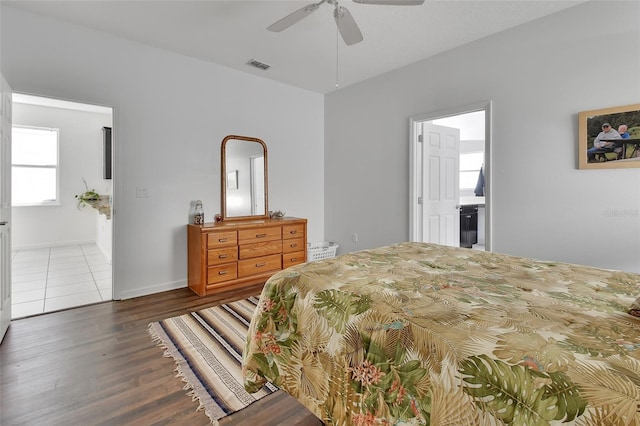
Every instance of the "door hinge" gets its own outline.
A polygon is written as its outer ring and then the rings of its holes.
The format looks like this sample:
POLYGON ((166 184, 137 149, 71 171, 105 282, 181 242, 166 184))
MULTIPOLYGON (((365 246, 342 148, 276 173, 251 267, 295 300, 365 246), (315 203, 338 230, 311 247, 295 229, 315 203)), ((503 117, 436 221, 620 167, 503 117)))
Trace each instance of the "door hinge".
POLYGON ((418 197, 418 204, 421 205, 422 203, 422 197, 418 197))
POLYGON ((419 135, 418 136, 418 142, 421 143, 423 142, 423 135, 421 134, 419 135))

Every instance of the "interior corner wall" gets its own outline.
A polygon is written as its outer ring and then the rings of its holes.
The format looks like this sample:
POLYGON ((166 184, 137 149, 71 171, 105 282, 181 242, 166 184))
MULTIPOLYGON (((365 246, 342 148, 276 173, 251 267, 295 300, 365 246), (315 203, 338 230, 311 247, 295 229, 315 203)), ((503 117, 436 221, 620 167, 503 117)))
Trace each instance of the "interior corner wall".
POLYGON ((203 61, 154 48, 81 27, 13 8, 2 2, 0 30, 2 73, 14 91, 111 107, 114 111, 112 136, 114 148, 113 177, 113 274, 115 299, 127 298, 187 286, 187 248, 186 227, 192 200, 203 200, 206 221, 213 221, 214 214, 220 212, 220 143, 226 135, 233 134, 262 138, 268 146, 269 205, 271 209, 286 211, 288 215, 307 218, 309 240, 322 240, 324 236, 324 96, 203 61), (137 197, 137 188, 146 190, 148 197, 137 197))
POLYGON ((640 99, 640 2, 589 1, 358 84, 333 92, 325 97, 325 235, 340 244, 341 253, 409 240, 409 117, 456 108, 492 101, 491 199, 493 251, 547 260, 555 260, 640 273, 640 169, 577 170, 578 112, 637 103, 640 99), (603 16, 615 17, 615 25, 603 25, 603 16), (358 233, 358 243, 352 241, 352 233, 358 233))
POLYGON ((81 111, 52 107, 13 103, 13 125, 19 125, 49 128, 57 128, 59 132, 58 150, 59 204, 48 206, 16 206, 12 208, 12 249, 17 249, 89 243, 96 241, 96 210, 89 208, 78 209, 76 195, 85 191, 84 178, 90 188, 102 194, 111 194, 111 182, 103 179, 102 173, 103 147, 103 139, 102 128, 111 126, 111 114, 81 111))

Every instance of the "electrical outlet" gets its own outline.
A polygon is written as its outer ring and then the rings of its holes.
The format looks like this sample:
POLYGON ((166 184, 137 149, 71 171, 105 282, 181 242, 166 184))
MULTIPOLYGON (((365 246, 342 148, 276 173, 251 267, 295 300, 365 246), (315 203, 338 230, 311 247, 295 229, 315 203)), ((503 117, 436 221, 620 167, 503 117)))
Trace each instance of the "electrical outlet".
POLYGON ((146 188, 137 187, 136 190, 136 198, 147 198, 149 197, 149 193, 148 188, 144 187, 146 188))
POLYGON ((359 242, 358 241, 358 235, 357 233, 353 233, 352 236, 352 241, 355 243, 359 242))

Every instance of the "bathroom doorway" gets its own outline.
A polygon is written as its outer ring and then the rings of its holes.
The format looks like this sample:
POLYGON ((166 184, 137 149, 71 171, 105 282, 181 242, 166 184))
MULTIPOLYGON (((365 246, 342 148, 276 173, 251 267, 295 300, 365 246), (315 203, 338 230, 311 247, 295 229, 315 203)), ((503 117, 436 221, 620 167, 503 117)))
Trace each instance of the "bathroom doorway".
POLYGON ((410 241, 423 241, 490 251, 490 155, 491 137, 490 102, 456 109, 425 114, 411 118, 410 165, 410 241))
POLYGON ((114 186, 110 171, 112 154, 111 133, 113 122, 113 108, 14 93, 13 98, 12 183, 12 318, 19 318, 113 299, 112 260, 112 232, 111 203, 114 186), (99 196, 82 203, 79 197, 88 192, 96 192, 99 196))

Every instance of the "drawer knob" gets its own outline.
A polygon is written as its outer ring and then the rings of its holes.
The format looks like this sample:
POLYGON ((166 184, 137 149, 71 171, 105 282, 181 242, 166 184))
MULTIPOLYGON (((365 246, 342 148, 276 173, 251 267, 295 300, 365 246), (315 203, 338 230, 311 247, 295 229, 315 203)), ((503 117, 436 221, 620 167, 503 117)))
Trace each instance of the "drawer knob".
POLYGON ((264 233, 262 234, 256 234, 256 238, 263 238, 267 236, 268 235, 264 233))
POLYGON ((290 261, 293 262, 298 260, 298 259, 294 257, 293 259, 292 257, 290 261))
POLYGON ((229 272, 226 270, 222 270, 224 271, 219 271, 218 274, 221 275, 225 275, 229 272))
POLYGON ((291 233, 289 234, 297 234, 297 230, 293 230, 289 232, 291 233))
POLYGON ((289 245, 291 246, 289 247, 293 248, 297 247, 297 243, 294 243, 289 245))
POLYGON ((220 257, 218 258, 223 259, 228 257, 228 255, 226 254, 222 254, 218 256, 220 257))
POLYGON ((258 267, 262 267, 266 265, 266 263, 264 262, 260 263, 258 263, 254 266, 258 267))
POLYGON ((219 241, 220 242, 224 242, 228 241, 228 238, 219 238, 218 242, 219 241))

